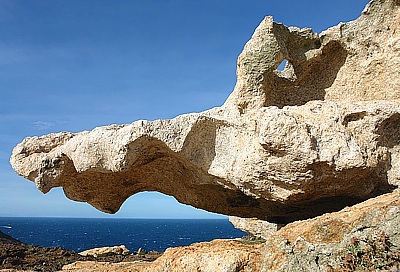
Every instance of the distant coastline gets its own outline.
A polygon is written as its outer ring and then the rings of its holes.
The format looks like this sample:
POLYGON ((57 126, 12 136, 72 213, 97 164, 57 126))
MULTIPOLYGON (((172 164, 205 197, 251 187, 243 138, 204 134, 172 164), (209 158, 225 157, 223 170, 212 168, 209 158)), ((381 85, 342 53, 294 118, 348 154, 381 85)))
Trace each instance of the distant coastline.
POLYGON ((108 254, 105 256, 93 257, 95 256, 83 256, 74 251, 64 249, 60 247, 43 247, 26 244, 4 233, 0 229, 0 269, 10 269, 23 270, 48 272, 59 271, 65 265, 73 263, 77 261, 90 261, 114 263, 139 261, 147 263, 153 261, 162 255, 162 252, 135 252, 124 255, 114 254, 108 254))

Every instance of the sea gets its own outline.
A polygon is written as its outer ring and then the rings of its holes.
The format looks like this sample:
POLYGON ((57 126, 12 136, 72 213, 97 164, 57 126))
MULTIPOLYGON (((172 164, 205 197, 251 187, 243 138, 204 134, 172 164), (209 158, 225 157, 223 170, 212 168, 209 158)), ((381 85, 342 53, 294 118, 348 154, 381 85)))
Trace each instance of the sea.
POLYGON ((140 248, 149 251, 164 251, 167 247, 185 246, 198 242, 209 241, 219 238, 237 238, 246 236, 246 233, 237 229, 230 223, 228 219, 123 219, 119 218, 115 219, 105 218, 63 218, 31 217, 0 217, 0 231, 17 239, 24 243, 46 247, 60 247, 78 252, 93 248, 100 247, 120 245, 125 245, 131 252, 135 252, 140 248))

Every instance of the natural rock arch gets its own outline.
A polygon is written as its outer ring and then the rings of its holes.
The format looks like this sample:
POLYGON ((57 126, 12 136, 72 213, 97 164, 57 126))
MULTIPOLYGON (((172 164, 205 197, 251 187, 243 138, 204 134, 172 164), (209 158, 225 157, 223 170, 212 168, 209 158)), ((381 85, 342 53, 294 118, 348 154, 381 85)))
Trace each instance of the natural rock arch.
POLYGON ((85 201, 105 212, 115 212, 130 195, 143 191, 155 190, 175 197, 178 201, 210 211, 243 217, 254 217, 279 223, 285 223, 339 209, 392 190, 400 185, 398 128, 400 112, 399 98, 400 82, 400 54, 399 1, 377 0, 371 3, 360 18, 355 21, 334 27, 318 35, 309 29, 288 28, 267 17, 259 26, 239 57, 237 74, 238 80, 234 90, 224 105, 201 113, 182 115, 170 120, 141 121, 119 126, 113 125, 79 133, 60 133, 28 138, 14 148, 10 162, 17 173, 35 182, 39 190, 45 193, 54 187, 63 187, 67 197, 79 201, 85 201), (289 63, 286 70, 277 73, 276 68, 286 58, 289 63), (386 10, 387 16, 381 16, 382 9, 386 10))

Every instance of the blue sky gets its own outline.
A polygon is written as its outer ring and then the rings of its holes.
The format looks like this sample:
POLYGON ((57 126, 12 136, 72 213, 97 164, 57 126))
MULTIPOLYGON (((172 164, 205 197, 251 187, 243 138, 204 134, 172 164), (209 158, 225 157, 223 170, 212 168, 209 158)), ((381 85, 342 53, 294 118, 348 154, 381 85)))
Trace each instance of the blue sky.
MULTIPOLYGON (((235 74, 237 57, 259 23, 266 15, 273 15, 275 20, 289 26, 310 27, 319 32, 342 21, 349 21, 357 18, 368 1, 274 0, 145 0, 95 0, 0 0, 0 216, 57 216, 80 217, 111 217, 96 210, 86 203, 78 203, 66 199, 61 189, 54 189, 45 196, 38 191, 33 183, 18 176, 9 165, 9 158, 13 147, 27 136, 41 135, 53 132, 90 130, 98 126, 129 123, 139 119, 153 120, 171 118, 184 113, 202 111, 222 104, 233 89, 236 79, 235 74)), ((220 216, 179 204, 173 198, 156 193, 140 193, 128 199, 114 217, 153 218, 220 218, 220 216)))

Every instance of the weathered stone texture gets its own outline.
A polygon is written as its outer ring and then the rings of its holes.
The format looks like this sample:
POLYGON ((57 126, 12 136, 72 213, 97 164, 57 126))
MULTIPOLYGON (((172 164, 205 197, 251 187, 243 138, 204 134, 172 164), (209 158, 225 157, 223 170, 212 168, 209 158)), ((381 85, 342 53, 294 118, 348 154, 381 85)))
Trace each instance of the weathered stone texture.
POLYGON ((244 217, 253 217, 283 223, 332 211, 388 191, 398 184, 399 171, 396 164, 390 163, 397 154, 398 138, 392 134, 398 130, 397 125, 400 121, 400 108, 397 103, 380 101, 376 102, 362 102, 350 104, 326 102, 310 102, 305 105, 282 108, 266 107, 250 113, 241 119, 224 121, 200 114, 185 115, 172 120, 148 122, 140 121, 128 125, 97 128, 92 131, 73 134, 68 133, 52 134, 40 137, 27 138, 15 148, 11 161, 15 170, 35 182, 41 191, 46 192, 54 187, 62 186, 67 196, 73 200, 85 201, 106 212, 116 212, 126 198, 139 191, 158 191, 174 196, 181 202, 211 211, 244 217), (34 149, 48 142, 62 143, 48 150, 34 149))
POLYGON ((400 71, 399 67, 400 59, 400 14, 399 10, 400 2, 396 0, 381 0, 377 1, 371 1, 364 10, 360 18, 350 23, 343 23, 324 32, 320 36, 324 44, 331 40, 338 40, 344 47, 348 55, 343 66, 339 71, 336 78, 331 87, 327 89, 325 99, 333 101, 339 101, 344 99, 348 101, 371 100, 392 100, 399 99, 400 93, 400 71))
POLYGON ((87 202, 105 212, 115 213, 125 200, 133 194, 143 191, 158 191, 175 197, 178 201, 210 211, 243 217, 255 217, 277 223, 286 223, 334 211, 397 188, 399 184, 400 103, 398 103, 400 86, 398 41, 399 37, 399 2, 392 0, 376 0, 371 2, 358 20, 331 28, 319 35, 308 29, 299 29, 274 23, 271 17, 266 17, 245 47, 238 60, 237 85, 224 106, 201 113, 183 115, 170 120, 138 121, 128 125, 113 125, 75 134, 66 132, 38 137, 27 138, 13 149, 11 164, 17 173, 35 182, 40 191, 46 193, 52 188, 62 186, 68 198, 87 202), (281 72, 275 69, 283 59, 289 60, 286 69, 281 72))
POLYGON ((10 162, 17 173, 35 182, 39 190, 45 193, 52 188, 62 186, 68 198, 87 202, 103 211, 114 213, 130 195, 143 191, 157 191, 173 196, 180 202, 218 213, 265 220, 274 223, 289 224, 274 233, 250 228, 258 221, 236 219, 244 223, 243 229, 267 238, 266 245, 244 245, 234 241, 203 243, 184 248, 170 249, 151 266, 152 271, 298 271, 325 271, 342 267, 346 246, 357 240, 365 244, 373 237, 387 237, 395 251, 400 247, 399 228, 400 142, 400 0, 372 0, 358 20, 340 24, 318 34, 307 28, 288 27, 274 22, 271 16, 262 21, 238 58, 236 87, 223 106, 200 113, 183 115, 170 120, 139 121, 126 125, 112 125, 78 133, 61 133, 28 138, 14 148, 10 162), (283 72, 276 69, 286 58, 287 64, 283 72), (360 202, 353 207, 342 209, 360 202), (298 222, 293 221, 314 218, 298 222))
POLYGON ((168 248, 164 254, 148 267, 143 270, 146 271, 162 271, 166 272, 183 271, 193 271, 206 272, 210 271, 221 272, 226 272, 241 271, 245 272, 256 271, 260 271, 262 263, 261 253, 262 251, 263 245, 249 245, 243 244, 237 241, 221 240, 213 240, 215 241, 194 244, 187 247, 168 248))
POLYGON ((287 27, 281 24, 273 22, 272 17, 266 17, 257 29, 239 57, 237 72, 238 80, 234 91, 224 105, 243 113, 266 106, 287 106, 302 105, 309 101, 316 100, 343 101, 352 102, 356 101, 387 100, 400 99, 400 71, 398 67, 400 60, 400 23, 399 2, 394 0, 375 0, 368 4, 360 18, 348 23, 342 23, 323 32, 319 35, 306 28, 287 27), (283 72, 276 69, 283 60, 287 60, 287 64, 283 72))
MULTIPOLYGON (((389 240, 390 248, 382 249, 383 253, 392 253, 396 258, 400 258, 400 231, 399 227, 400 221, 400 195, 398 192, 380 196, 337 212, 323 215, 319 217, 303 221, 294 222, 282 228, 271 237, 265 244, 263 271, 333 271, 329 269, 340 269, 345 263, 344 256, 348 253, 355 240, 360 241, 360 248, 365 244, 379 242, 377 237, 386 236, 389 240)), ((369 268, 378 268, 378 263, 374 264, 364 264, 364 269, 369 268)), ((372 259, 378 257, 372 255, 372 259)))

